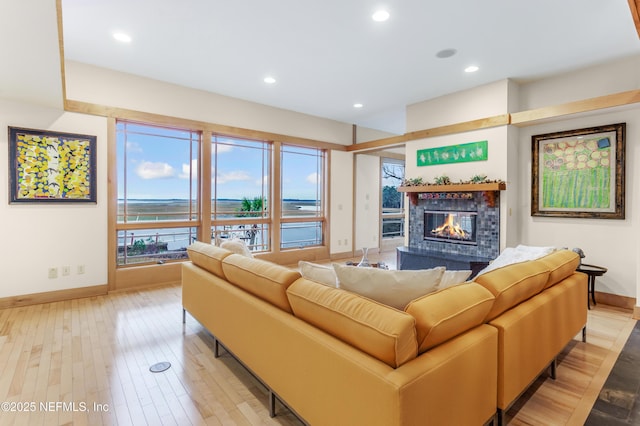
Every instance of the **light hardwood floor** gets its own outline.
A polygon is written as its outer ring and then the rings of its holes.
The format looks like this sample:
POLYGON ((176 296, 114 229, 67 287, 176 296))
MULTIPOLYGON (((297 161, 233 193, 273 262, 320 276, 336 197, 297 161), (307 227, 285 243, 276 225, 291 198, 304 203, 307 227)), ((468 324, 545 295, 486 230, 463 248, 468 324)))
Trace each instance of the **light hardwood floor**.
MULTIPOLYGON (((189 314, 183 326, 180 286, 165 286, 143 290, 117 293, 96 297, 0 310, 0 418, 0 425, 202 425, 297 425, 301 424, 285 407, 278 405, 278 416, 271 419, 268 414, 266 389, 225 352, 217 360, 213 355, 213 339, 189 314), (161 373, 150 373, 149 366, 162 361, 171 362, 171 368, 161 373)), ((575 339, 562 353, 555 382, 543 375, 506 415, 510 425, 582 425, 634 324, 630 312, 599 304, 589 312, 587 344, 575 339)), ((371 255, 370 261, 378 261, 377 255, 371 255)))

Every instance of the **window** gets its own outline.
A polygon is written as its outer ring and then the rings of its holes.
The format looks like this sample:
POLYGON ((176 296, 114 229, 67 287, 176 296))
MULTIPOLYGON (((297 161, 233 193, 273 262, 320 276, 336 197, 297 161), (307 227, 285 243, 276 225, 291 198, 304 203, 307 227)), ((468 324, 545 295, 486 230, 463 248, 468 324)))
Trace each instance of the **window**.
POLYGON ((281 206, 280 245, 282 249, 321 245, 324 241, 323 234, 325 220, 324 215, 324 201, 325 151, 320 149, 283 145, 281 147, 281 206))
POLYGON ((212 172, 212 239, 218 240, 230 238, 239 238, 245 241, 252 251, 268 251, 270 247, 270 209, 268 204, 271 200, 270 193, 270 179, 272 144, 267 142, 213 135, 211 156, 212 172))
POLYGON ((381 181, 382 192, 381 196, 382 204, 382 238, 404 237, 404 196, 396 190, 401 184, 404 179, 405 169, 404 161, 387 158, 382 158, 381 181))
POLYGON ((185 249, 195 240, 221 242, 226 239, 238 238, 244 241, 252 252, 277 252, 281 250, 323 245, 326 238, 325 189, 327 150, 290 145, 277 141, 259 140, 195 130, 116 120, 117 215, 115 229, 117 240, 116 265, 121 266, 148 264, 189 258, 185 249), (202 145, 204 132, 208 145, 202 145))
POLYGON ((162 127, 123 121, 118 121, 116 125, 117 187, 117 265, 124 265, 146 263, 187 258, 186 248, 196 237, 199 218, 198 181, 198 158, 200 134, 194 131, 162 127))

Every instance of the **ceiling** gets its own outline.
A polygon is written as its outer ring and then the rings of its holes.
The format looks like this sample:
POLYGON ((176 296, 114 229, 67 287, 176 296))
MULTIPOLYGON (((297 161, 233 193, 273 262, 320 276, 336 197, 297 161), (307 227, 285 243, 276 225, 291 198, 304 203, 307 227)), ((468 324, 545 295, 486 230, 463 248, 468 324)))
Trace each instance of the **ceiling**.
POLYGON ((277 107, 395 133, 405 133, 405 105, 507 78, 525 82, 640 53, 640 43, 627 0, 462 0, 456 1, 394 0, 282 0, 271 2, 264 0, 223 1, 219 0, 62 0, 64 51, 66 59, 95 65, 277 107), (374 22, 370 17, 379 6, 385 6, 391 15, 387 22, 374 22), (126 32, 133 40, 129 43, 116 42, 111 35, 116 31, 126 32), (435 56, 442 49, 456 49, 456 55, 442 59, 435 56), (480 69, 474 73, 463 72, 468 65, 477 65, 480 69), (278 80, 273 84, 264 83, 263 78, 269 75, 278 80), (363 103, 363 108, 354 108, 354 103, 363 103))

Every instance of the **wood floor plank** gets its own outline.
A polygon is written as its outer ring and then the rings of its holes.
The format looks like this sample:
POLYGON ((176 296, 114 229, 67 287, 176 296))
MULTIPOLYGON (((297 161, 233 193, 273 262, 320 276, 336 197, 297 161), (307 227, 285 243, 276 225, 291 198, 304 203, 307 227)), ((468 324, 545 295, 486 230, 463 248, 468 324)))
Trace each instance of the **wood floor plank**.
MULTIPOLYGON (((276 418, 269 418, 267 389, 223 350, 220 358, 213 357, 213 338, 196 320, 188 315, 186 323, 182 324, 181 286, 166 286, 74 300, 0 310, 0 401, 30 401, 51 405, 51 410, 1 413, 1 425, 215 425, 277 425, 298 426, 302 424, 287 408, 278 403, 276 418), (150 373, 149 366, 160 361, 169 361, 172 367, 161 373, 150 373), (86 410, 72 410, 81 403, 86 405, 86 410), (64 409, 55 405, 63 403, 68 404, 64 409)), ((588 342, 583 344, 578 337, 560 354, 556 381, 541 376, 505 415, 509 425, 578 425, 583 423, 635 323, 631 318, 631 312, 598 304, 588 314, 588 342)), ((370 255, 370 261, 394 264, 395 253, 370 255)))

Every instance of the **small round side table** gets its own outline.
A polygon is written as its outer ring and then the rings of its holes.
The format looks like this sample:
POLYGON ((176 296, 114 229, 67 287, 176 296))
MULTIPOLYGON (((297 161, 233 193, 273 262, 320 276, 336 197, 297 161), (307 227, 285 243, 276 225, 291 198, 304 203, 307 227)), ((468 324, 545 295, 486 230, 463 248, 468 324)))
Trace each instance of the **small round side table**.
POLYGON ((595 306, 596 305, 595 294, 595 278, 604 275, 608 270, 607 268, 599 266, 581 263, 576 270, 580 272, 584 273, 588 275, 588 292, 587 296, 588 308, 590 309, 589 293, 591 296, 591 300, 595 306))

